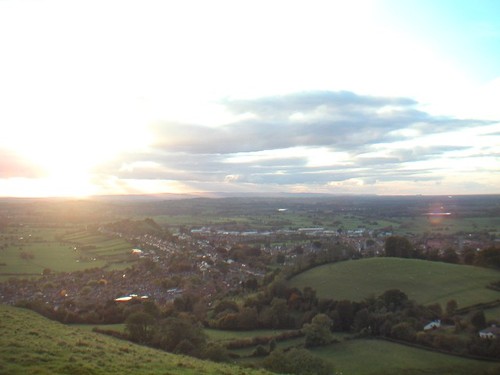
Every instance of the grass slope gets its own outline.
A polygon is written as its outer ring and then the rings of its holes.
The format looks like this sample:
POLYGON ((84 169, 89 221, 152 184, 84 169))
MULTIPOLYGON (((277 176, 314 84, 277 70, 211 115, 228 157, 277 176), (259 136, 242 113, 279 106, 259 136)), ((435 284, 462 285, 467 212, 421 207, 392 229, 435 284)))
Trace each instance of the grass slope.
POLYGON ((0 305, 0 374, 65 374, 88 375, 111 374, 159 374, 166 375, 189 374, 264 374, 266 372, 236 367, 231 365, 219 364, 171 354, 68 326, 48 320, 31 311, 0 305))
POLYGON ((382 294, 385 290, 397 288, 403 291, 411 298, 422 304, 441 303, 443 307, 449 299, 456 299, 460 308, 478 303, 500 299, 500 292, 484 288, 491 282, 500 280, 500 272, 493 270, 477 267, 451 264, 413 259, 389 258, 370 258, 358 260, 348 261, 324 265, 311 269, 296 276, 289 281, 290 286, 302 288, 308 286, 316 289, 318 296, 332 298, 339 300, 345 299, 360 301, 369 296, 382 294))

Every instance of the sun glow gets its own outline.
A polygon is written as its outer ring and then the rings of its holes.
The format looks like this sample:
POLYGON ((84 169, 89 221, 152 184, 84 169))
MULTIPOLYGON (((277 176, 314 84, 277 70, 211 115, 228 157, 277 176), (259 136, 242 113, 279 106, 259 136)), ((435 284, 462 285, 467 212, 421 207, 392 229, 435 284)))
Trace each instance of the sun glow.
POLYGON ((40 178, 36 180, 32 179, 19 178, 4 182, 6 191, 10 191, 12 195, 21 196, 86 196, 100 193, 99 187, 95 185, 95 168, 100 164, 114 159, 128 152, 134 152, 147 146, 150 142, 150 136, 144 127, 132 126, 126 126, 127 122, 121 122, 119 126, 104 126, 99 122, 93 122, 95 125, 79 126, 64 125, 55 123, 27 129, 19 128, 12 128, 6 131, 5 138, 21 157, 34 164, 39 172, 40 178))

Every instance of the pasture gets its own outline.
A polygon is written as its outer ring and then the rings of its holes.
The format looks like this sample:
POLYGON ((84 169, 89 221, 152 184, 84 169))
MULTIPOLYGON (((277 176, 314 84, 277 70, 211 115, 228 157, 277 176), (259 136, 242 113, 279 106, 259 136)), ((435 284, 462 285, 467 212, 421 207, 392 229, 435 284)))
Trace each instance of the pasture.
MULTIPOLYGON (((454 375, 483 374, 488 371, 492 374, 500 368, 500 364, 491 362, 474 360, 425 350, 376 339, 348 339, 349 335, 335 333, 334 337, 338 342, 327 346, 310 349, 312 353, 327 361, 331 362, 334 366, 336 374, 377 375, 381 374, 392 375, 406 374, 417 375, 454 375)), ((243 357, 239 361, 239 363, 250 365, 258 365, 263 357, 251 357, 251 353, 255 350, 256 346, 230 351, 243 357)), ((278 342, 277 347, 283 349, 303 346, 304 338, 297 338, 278 342)))
POLYGON ((66 272, 77 271, 96 267, 100 268, 104 267, 123 268, 129 266, 134 259, 130 257, 131 245, 124 240, 111 238, 82 229, 54 228, 41 228, 24 226, 16 228, 6 228, 0 235, 0 281, 13 277, 37 277, 46 269, 57 272, 66 272))
POLYGON ((410 298, 422 304, 440 303, 444 307, 447 301, 454 298, 458 303, 459 308, 500 299, 500 292, 485 288, 490 282, 500 280, 500 271, 483 268, 413 259, 391 258, 367 258, 369 259, 354 260, 323 265, 304 272, 292 278, 288 283, 291 287, 303 288, 309 286, 316 290, 319 297, 330 298, 341 300, 345 299, 359 301, 371 296, 377 296, 390 289, 399 289, 406 293, 410 298))
POLYGON ((394 226, 394 232, 400 235, 413 234, 417 235, 425 233, 440 233, 448 235, 458 233, 463 233, 488 232, 494 234, 500 229, 500 217, 459 217, 449 216, 433 218, 432 220, 425 216, 417 216, 415 217, 404 217, 399 220, 399 225, 394 226))
POLYGON ((495 321, 498 323, 500 323, 500 306, 484 310, 485 317, 487 321, 495 321))
POLYGON ((488 362, 468 359, 415 348, 380 340, 358 339, 360 340, 349 340, 312 350, 314 354, 333 363, 337 374, 373 375, 377 374, 394 375, 404 374, 419 375, 458 375, 479 374, 499 368, 499 364, 488 362))

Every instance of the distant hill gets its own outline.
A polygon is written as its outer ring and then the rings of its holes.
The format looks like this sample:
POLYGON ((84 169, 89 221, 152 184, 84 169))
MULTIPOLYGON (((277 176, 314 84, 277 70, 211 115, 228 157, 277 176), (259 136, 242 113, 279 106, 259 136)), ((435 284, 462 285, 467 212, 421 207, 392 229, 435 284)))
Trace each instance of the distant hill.
POLYGON ((60 374, 83 375, 118 374, 122 375, 131 374, 193 375, 202 374, 267 374, 263 371, 245 369, 229 365, 203 361, 188 357, 175 355, 95 333, 72 327, 48 320, 31 311, 8 306, 0 305, 0 373, 12 375, 19 374, 36 374, 47 375, 60 374))
POLYGON ((485 288, 489 283, 500 280, 500 272, 494 270, 477 267, 413 259, 391 258, 367 258, 324 265, 311 269, 296 276, 289 281, 290 286, 302 288, 308 286, 316 289, 318 297, 332 298, 338 300, 348 299, 354 301, 360 301, 369 296, 377 296, 389 289, 400 289, 413 299, 422 304, 441 303, 443 308, 448 300, 453 299, 457 301, 460 308, 483 302, 488 302, 500 299, 500 292, 485 288))

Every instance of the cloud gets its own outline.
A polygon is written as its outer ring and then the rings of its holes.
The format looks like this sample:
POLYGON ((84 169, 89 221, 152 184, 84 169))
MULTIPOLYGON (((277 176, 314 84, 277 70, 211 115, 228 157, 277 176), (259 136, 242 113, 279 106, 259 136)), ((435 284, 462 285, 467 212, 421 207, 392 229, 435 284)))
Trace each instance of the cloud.
POLYGON ((326 92, 320 91, 244 100, 223 100, 223 104, 234 120, 218 126, 169 122, 157 123, 151 126, 154 141, 147 152, 123 154, 113 162, 100 166, 96 172, 124 179, 174 180, 197 186, 220 186, 221 191, 228 186, 319 186, 332 187, 355 185, 364 186, 387 182, 429 183, 443 181, 454 167, 447 167, 447 160, 467 157, 469 162, 476 156, 483 156, 486 151, 491 155, 492 150, 479 147, 481 137, 488 136, 489 141, 498 140, 497 127, 491 121, 467 120, 432 115, 418 109, 418 103, 408 98, 363 96, 348 92, 326 92))
POLYGON ((42 177, 44 174, 41 168, 34 163, 31 162, 14 152, 6 149, 0 149, 0 178, 35 178, 42 177))
POLYGON ((484 125, 488 122, 474 120, 463 120, 441 117, 435 117, 416 109, 416 103, 413 99, 363 96, 348 92, 325 92, 319 91, 294 94, 250 100, 226 100, 222 102, 230 113, 245 118, 219 127, 210 127, 193 124, 172 123, 166 122, 156 124, 151 128, 157 139, 154 147, 177 152, 219 154, 229 154, 239 152, 253 152, 302 146, 317 147, 324 146, 339 150, 355 151, 364 149, 371 144, 408 139, 416 135, 438 133, 467 127, 484 125))

